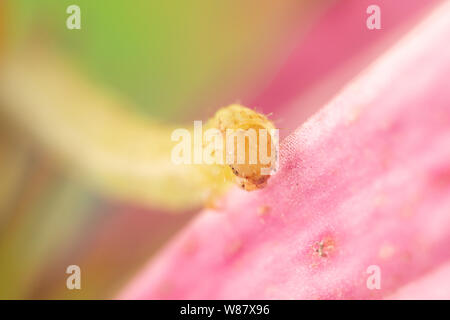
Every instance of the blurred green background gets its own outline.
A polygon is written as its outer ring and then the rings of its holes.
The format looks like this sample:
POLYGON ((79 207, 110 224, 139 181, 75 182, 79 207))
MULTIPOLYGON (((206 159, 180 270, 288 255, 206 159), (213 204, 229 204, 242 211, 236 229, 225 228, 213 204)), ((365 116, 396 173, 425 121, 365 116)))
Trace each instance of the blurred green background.
POLYGON ((92 78, 106 86, 110 86, 133 101, 139 112, 173 121, 181 117, 187 118, 196 110, 211 107, 213 111, 219 106, 247 96, 261 84, 259 79, 273 68, 273 58, 286 50, 287 39, 299 24, 302 8, 302 1, 295 0, 273 1, 156 1, 60 0, 18 0, 9 2, 10 22, 7 27, 11 33, 11 41, 16 43, 38 39, 54 44, 79 64, 83 71, 92 78), (67 17, 66 8, 73 3, 81 7, 82 25, 81 30, 70 30, 65 27, 67 17))

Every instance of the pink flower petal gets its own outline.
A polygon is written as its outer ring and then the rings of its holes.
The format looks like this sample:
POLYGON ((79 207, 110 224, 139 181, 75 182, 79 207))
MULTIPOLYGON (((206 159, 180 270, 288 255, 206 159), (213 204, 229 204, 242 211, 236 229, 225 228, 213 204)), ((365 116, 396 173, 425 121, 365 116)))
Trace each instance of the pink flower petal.
POLYGON ((280 154, 281 161, 279 172, 271 178, 266 189, 250 193, 235 189, 225 198, 220 211, 205 210, 166 247, 121 294, 120 298, 156 299, 277 298, 304 299, 375 298, 387 297, 401 287, 421 277, 434 268, 450 260, 450 89, 448 77, 450 73, 450 6, 447 2, 346 88, 324 108, 282 143, 280 154), (381 269, 381 290, 367 288, 367 268, 374 265, 381 269))
POLYGON ((413 300, 419 299, 420 300, 424 299, 431 300, 446 300, 450 299, 450 261, 443 266, 439 267, 423 277, 414 282, 407 285, 401 288, 394 294, 387 297, 388 299, 413 300))
POLYGON ((370 5, 375 4, 372 0, 347 0, 334 2, 313 24, 304 37, 300 37, 298 31, 294 37, 298 43, 281 68, 258 97, 247 102, 251 106, 256 106, 261 110, 267 113, 274 112, 279 118, 281 114, 280 126, 290 132, 331 98, 339 89, 409 30, 427 11, 442 0, 380 0, 376 2, 381 11, 382 30, 369 30, 366 26, 367 17, 366 10, 370 5))

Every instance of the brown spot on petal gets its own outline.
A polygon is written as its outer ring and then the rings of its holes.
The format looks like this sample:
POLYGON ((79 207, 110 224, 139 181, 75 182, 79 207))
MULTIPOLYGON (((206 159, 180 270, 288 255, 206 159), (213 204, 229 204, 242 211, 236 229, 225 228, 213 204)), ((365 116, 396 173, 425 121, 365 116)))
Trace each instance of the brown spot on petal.
POLYGON ((313 244, 312 249, 313 247, 313 255, 322 258, 327 258, 334 252, 335 248, 335 243, 333 239, 328 237, 326 237, 320 241, 313 244))
POLYGON ((360 105, 360 106, 357 107, 351 110, 351 112, 349 112, 347 116, 346 123, 348 125, 350 125, 354 123, 359 119, 361 114, 364 109, 364 107, 360 105))
POLYGON ((267 205, 263 205, 258 207, 257 212, 258 216, 262 217, 265 216, 270 213, 271 207, 267 205))
POLYGON ((378 254, 381 259, 387 259, 391 258, 394 254, 396 250, 395 249, 392 245, 386 244, 385 244, 381 246, 381 247, 378 254))
POLYGON ((261 222, 264 223, 266 218, 270 213, 271 209, 271 207, 267 205, 262 205, 257 208, 257 214, 259 217, 261 222))

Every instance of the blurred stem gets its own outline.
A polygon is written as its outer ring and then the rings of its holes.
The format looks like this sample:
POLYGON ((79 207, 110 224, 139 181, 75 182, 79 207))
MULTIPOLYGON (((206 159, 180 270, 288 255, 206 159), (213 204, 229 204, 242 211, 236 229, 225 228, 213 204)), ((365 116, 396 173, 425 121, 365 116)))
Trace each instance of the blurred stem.
POLYGON ((34 47, 15 52, 3 60, 0 76, 0 105, 7 117, 20 125, 40 143, 67 164, 71 173, 82 176, 96 188, 109 195, 133 201, 174 209, 198 206, 213 193, 222 192, 227 186, 227 172, 207 165, 174 165, 170 159, 172 147, 176 144, 170 138, 175 126, 169 126, 128 111, 125 102, 111 93, 94 86, 79 74, 66 61, 56 54, 43 49, 34 47))

